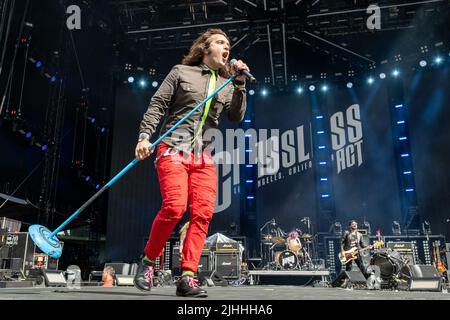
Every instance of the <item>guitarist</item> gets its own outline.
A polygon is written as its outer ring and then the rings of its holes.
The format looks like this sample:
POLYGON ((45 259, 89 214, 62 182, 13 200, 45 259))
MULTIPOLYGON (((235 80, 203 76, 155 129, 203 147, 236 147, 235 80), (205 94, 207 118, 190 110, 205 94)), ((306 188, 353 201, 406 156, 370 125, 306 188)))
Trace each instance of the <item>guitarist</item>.
MULTIPOLYGON (((341 254, 344 255, 344 252, 356 247, 359 251, 365 247, 362 238, 363 238, 361 233, 357 231, 358 225, 355 220, 350 220, 348 230, 346 230, 342 236, 341 241, 341 254)), ((354 261, 366 278, 368 277, 364 264, 359 254, 354 261)), ((351 271, 352 267, 352 260, 351 260, 345 264, 345 271, 351 271)))

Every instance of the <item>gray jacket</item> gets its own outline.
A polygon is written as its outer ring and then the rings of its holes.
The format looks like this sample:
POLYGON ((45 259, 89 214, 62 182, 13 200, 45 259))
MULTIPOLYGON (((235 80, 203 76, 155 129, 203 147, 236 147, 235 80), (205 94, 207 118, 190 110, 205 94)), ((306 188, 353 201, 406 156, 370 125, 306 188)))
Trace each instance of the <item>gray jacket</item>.
MULTIPOLYGON (((154 133, 163 116, 168 114, 161 128, 161 134, 163 134, 193 109, 197 105, 207 97, 210 75, 210 68, 204 64, 197 66, 175 65, 151 99, 148 109, 145 113, 140 124, 140 138, 145 138, 149 139, 154 133)), ((202 133, 211 128, 218 128, 219 121, 219 117, 222 111, 227 112, 230 121, 239 122, 243 120, 246 108, 246 92, 245 88, 239 88, 230 83, 225 87, 212 99, 209 111, 204 125, 202 129, 202 133)), ((194 138, 194 133, 197 132, 203 114, 205 103, 173 132, 163 139, 163 142, 171 146, 177 146, 183 143, 179 140, 190 141, 194 138), (185 137, 188 133, 190 138, 185 137)), ((216 76, 216 89, 228 79, 216 76)), ((203 141, 203 146, 209 145, 210 141, 203 141)))

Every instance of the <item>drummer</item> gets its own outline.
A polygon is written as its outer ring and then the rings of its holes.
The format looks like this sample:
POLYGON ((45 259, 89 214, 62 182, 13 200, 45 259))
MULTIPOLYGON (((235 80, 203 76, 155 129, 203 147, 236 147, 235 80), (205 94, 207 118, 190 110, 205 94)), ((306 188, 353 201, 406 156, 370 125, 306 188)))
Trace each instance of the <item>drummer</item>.
POLYGON ((289 232, 286 242, 289 250, 293 252, 298 255, 300 252, 302 248, 302 245, 300 239, 300 235, 298 231, 296 230, 289 232))

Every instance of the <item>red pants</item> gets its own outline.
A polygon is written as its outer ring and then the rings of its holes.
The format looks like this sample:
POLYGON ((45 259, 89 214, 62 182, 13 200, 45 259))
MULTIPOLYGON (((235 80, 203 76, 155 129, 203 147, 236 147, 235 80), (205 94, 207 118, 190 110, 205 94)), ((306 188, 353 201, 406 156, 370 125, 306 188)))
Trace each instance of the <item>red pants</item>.
POLYGON ((160 256, 168 238, 186 210, 188 201, 190 205, 190 221, 183 247, 181 268, 185 271, 196 272, 202 250, 204 246, 209 224, 213 214, 217 190, 217 175, 214 163, 210 155, 206 152, 201 153, 200 159, 194 160, 194 153, 192 153, 186 159, 181 152, 176 153, 172 149, 168 155, 163 155, 169 147, 165 144, 159 144, 157 154, 158 159, 157 168, 162 198, 162 206, 153 223, 145 250, 146 257, 153 260, 160 256))

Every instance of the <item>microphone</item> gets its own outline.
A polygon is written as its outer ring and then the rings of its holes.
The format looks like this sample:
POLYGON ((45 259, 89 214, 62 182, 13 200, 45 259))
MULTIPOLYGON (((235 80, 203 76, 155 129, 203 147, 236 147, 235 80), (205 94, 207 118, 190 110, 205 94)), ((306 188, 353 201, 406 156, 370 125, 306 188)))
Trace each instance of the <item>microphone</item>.
MULTIPOLYGON (((254 76, 249 72, 246 70, 239 70, 238 72, 246 76, 247 79, 251 82, 256 82, 256 80, 254 76)), ((232 66, 238 61, 235 59, 231 59, 230 61, 230 65, 232 66)))

